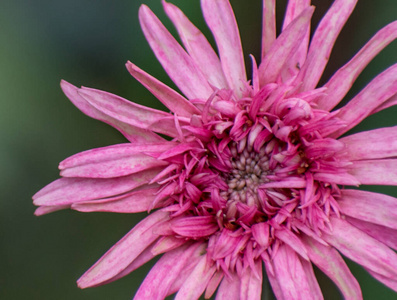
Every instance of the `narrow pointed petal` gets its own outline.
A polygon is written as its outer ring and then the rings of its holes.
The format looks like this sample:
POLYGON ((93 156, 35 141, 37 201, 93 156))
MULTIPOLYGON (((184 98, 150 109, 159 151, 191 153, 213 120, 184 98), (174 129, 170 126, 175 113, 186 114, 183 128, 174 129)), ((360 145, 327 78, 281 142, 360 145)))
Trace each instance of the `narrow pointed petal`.
POLYGON ((268 52, 276 38, 276 22, 275 18, 276 2, 275 0, 263 0, 263 10, 262 17, 263 15, 262 26, 262 61, 268 52))
POLYGON ((150 209, 159 207, 159 203, 153 207, 153 202, 155 199, 159 188, 157 186, 153 188, 147 188, 131 192, 126 195, 113 197, 100 200, 81 202, 72 205, 72 209, 83 212, 95 212, 93 211, 124 213, 134 213, 147 211, 150 209))
POLYGON ((51 183, 38 192, 33 196, 34 204, 37 205, 66 205, 83 201, 105 198, 125 193, 145 184, 149 182, 161 169, 151 169, 127 176, 115 178, 107 179, 75 178, 61 178, 51 183))
POLYGON ((220 283, 224 277, 224 272, 222 271, 217 271, 213 276, 207 286, 204 296, 205 299, 210 299, 213 295, 217 289, 220 283))
POLYGON ((262 86, 268 83, 276 82, 284 66, 290 59, 292 55, 295 55, 301 44, 303 39, 309 28, 312 15, 314 11, 314 7, 309 7, 299 15, 280 35, 269 50, 263 61, 259 67, 260 82, 262 86))
POLYGON ((219 230, 219 228, 216 222, 212 216, 193 216, 191 217, 187 217, 173 220, 171 223, 171 227, 173 231, 177 234, 185 237, 194 238, 199 238, 209 236, 219 230))
POLYGON ((350 61, 337 71, 325 85, 327 88, 327 93, 317 101, 318 107, 322 109, 330 111, 332 109, 341 101, 350 89, 357 78, 368 64, 372 61, 374 57, 393 41, 397 38, 397 21, 389 24, 379 31, 378 32, 350 61))
POLYGON ((260 300, 262 291, 262 263, 263 262, 259 261, 254 264, 257 270, 257 274, 261 277, 258 278, 254 271, 250 268, 246 269, 241 276, 240 298, 238 299, 245 300, 260 300))
POLYGON ((126 64, 126 66, 131 75, 150 91, 154 96, 176 115, 184 117, 190 117, 194 114, 199 114, 199 110, 191 103, 181 95, 174 90, 169 87, 152 76, 145 72, 129 61, 126 64))
POLYGON ((207 259, 204 254, 190 275, 182 285, 179 290, 175 297, 175 300, 189 300, 198 299, 205 290, 209 281, 213 275, 215 273, 216 269, 215 265, 211 266, 207 266, 207 259))
POLYGON ((168 118, 173 119, 171 114, 158 110, 139 105, 115 95, 102 91, 93 89, 83 88, 77 92, 98 110, 111 117, 129 125, 143 129, 151 130, 173 137, 178 136, 175 126, 154 126, 160 120, 168 118))
POLYGON ((321 21, 314 34, 311 42, 307 58, 300 72, 295 81, 295 85, 299 85, 301 83, 300 91, 307 91, 315 88, 321 77, 330 56, 334 44, 340 32, 353 10, 358 0, 336 0, 321 21))
POLYGON ((388 276, 392 278, 397 278, 397 254, 392 250, 383 244, 379 242, 362 231, 353 226, 348 222, 338 218, 331 217, 331 223, 333 230, 332 234, 323 233, 323 239, 338 250, 347 257, 368 269, 384 276, 388 276), (354 242, 352 242, 352 237, 354 237, 354 242))
POLYGON ((289 246, 297 253, 305 259, 305 260, 309 260, 306 250, 300 239, 293 233, 288 229, 283 229, 279 230, 275 230, 275 236, 289 246))
POLYGON ((225 276, 222 281, 218 289, 215 300, 239 300, 240 298, 240 287, 241 279, 235 274, 230 272, 230 276, 225 276))
POLYGON ((367 270, 371 275, 372 276, 379 281, 391 289, 397 292, 397 280, 387 277, 381 275, 376 273, 369 270, 367 270))
POLYGON ((392 157, 397 157, 397 126, 392 127, 384 128, 361 132, 338 139, 346 145, 347 155, 348 159, 352 160, 373 159, 392 157))
POLYGON ((397 105, 397 93, 391 97, 380 105, 375 108, 371 113, 372 114, 374 114, 387 108, 397 105))
MULTIPOLYGON (((168 163, 144 154, 133 151, 133 147, 129 148, 128 145, 122 145, 110 146, 86 151, 73 156, 60 163, 61 176, 68 177, 104 178, 111 178, 129 175, 138 172, 149 169, 168 165, 168 163)), ((171 148, 169 147, 164 147, 164 150, 171 148)))
POLYGON ((361 184, 374 185, 397 185, 397 159, 383 159, 381 160, 372 160, 354 161, 353 165, 349 166, 349 173, 353 175, 361 184))
POLYGON ((189 20, 178 7, 163 0, 163 5, 168 16, 171 20, 176 28, 184 46, 201 71, 205 76, 210 84, 218 89, 229 88, 229 87, 225 78, 219 58, 206 38, 189 20))
POLYGON ((202 0, 201 4, 205 20, 213 34, 218 48, 223 71, 230 87, 240 98, 242 92, 245 88, 246 78, 246 72, 240 36, 236 21, 232 8, 228 0, 202 0))
POLYGON ((311 261, 325 274, 336 284, 346 300, 362 300, 362 295, 360 287, 357 281, 341 256, 334 248, 326 246, 307 236, 303 236, 302 241, 306 246, 307 252, 311 261))
POLYGON ((102 121, 112 126, 122 133, 130 142, 144 143, 153 142, 160 142, 164 141, 164 139, 151 131, 144 129, 138 128, 126 123, 120 121, 116 118, 111 117, 100 111, 94 107, 84 98, 78 93, 80 89, 63 80, 61 82, 61 88, 65 94, 75 106, 85 114, 92 118, 102 121))
POLYGON ((41 206, 36 209, 34 213, 35 216, 40 216, 57 211, 65 209, 70 207, 70 205, 66 205, 62 206, 54 205, 56 206, 41 206))
POLYGON ((139 12, 139 19, 145 36, 153 51, 167 73, 173 81, 188 99, 207 99, 213 92, 213 91, 202 73, 196 66, 192 59, 173 37, 154 14, 146 5, 141 5, 139 12))
POLYGON ((397 199, 393 197, 382 194, 372 192, 357 190, 342 190, 341 197, 338 202, 340 210, 343 214, 359 219, 391 228, 397 230, 397 199))
POLYGON ((375 78, 358 94, 343 107, 339 111, 337 117, 346 122, 346 126, 332 134, 335 138, 343 134, 358 124, 386 101, 397 93, 397 63, 384 71, 375 78))
POLYGON ((283 23, 282 30, 285 30, 289 24, 303 12, 306 8, 310 6, 310 0, 296 0, 294 1, 289 1, 286 10, 283 23))
MULTIPOLYGON (((164 299, 168 294, 168 292, 173 283, 179 275, 183 268, 187 265, 189 260, 200 244, 197 243, 192 246, 190 245, 185 245, 169 252, 165 253, 151 269, 142 283, 139 288, 133 299, 135 300, 158 299, 164 299)), ((204 247, 200 247, 201 252, 204 247)))
POLYGON ((85 288, 91 286, 96 285, 109 279, 121 272, 151 244, 159 237, 154 232, 155 228, 160 226, 169 219, 169 213, 161 211, 156 211, 147 217, 139 223, 117 243, 103 255, 101 259, 94 264, 87 272, 82 275, 78 281, 79 288, 85 288))
POLYGON ((313 269, 312 263, 310 261, 302 260, 301 258, 300 262, 301 260, 302 267, 307 279, 308 284, 312 295, 313 299, 323 300, 324 298, 320 287, 313 269))

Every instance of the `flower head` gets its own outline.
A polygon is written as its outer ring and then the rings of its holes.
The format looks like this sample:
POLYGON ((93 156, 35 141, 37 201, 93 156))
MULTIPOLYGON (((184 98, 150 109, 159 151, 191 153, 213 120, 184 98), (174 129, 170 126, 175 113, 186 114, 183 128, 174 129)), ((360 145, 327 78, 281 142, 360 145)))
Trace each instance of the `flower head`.
POLYGON ((393 65, 375 78, 343 107, 335 109, 366 65, 397 36, 397 21, 382 29, 344 66, 336 72, 323 87, 318 84, 337 36, 354 8, 356 0, 336 0, 318 26, 310 41, 310 22, 314 9, 309 0, 289 0, 281 34, 275 34, 275 0, 263 0, 262 56, 259 65, 252 56, 252 80, 247 80, 239 32, 229 0, 201 0, 204 17, 215 38, 220 56, 214 51, 205 37, 176 6, 163 1, 164 8, 179 33, 184 48, 176 41, 147 6, 141 5, 139 16, 143 31, 157 58, 184 96, 154 78, 128 61, 128 71, 171 111, 165 112, 141 106, 109 93, 89 88, 78 88, 64 81, 60 84, 67 97, 85 114, 114 126, 127 138, 127 143, 86 151, 68 158, 60 163, 61 177, 34 195, 38 215, 65 208, 86 212, 99 211, 130 213, 149 211, 149 215, 131 230, 79 279, 78 284, 83 288, 108 283, 128 274, 157 255, 163 254, 149 273, 136 294, 134 299, 161 299, 176 292, 176 299, 197 299, 204 293, 209 298, 217 291, 217 299, 260 299, 264 273, 278 299, 321 299, 322 295, 312 268, 313 263, 336 283, 345 299, 362 299, 360 287, 343 260, 341 254, 360 264, 377 279, 397 291, 397 244, 397 199, 385 195, 344 187, 364 184, 397 185, 397 127, 383 128, 340 137, 368 116, 397 103, 397 65, 393 65))

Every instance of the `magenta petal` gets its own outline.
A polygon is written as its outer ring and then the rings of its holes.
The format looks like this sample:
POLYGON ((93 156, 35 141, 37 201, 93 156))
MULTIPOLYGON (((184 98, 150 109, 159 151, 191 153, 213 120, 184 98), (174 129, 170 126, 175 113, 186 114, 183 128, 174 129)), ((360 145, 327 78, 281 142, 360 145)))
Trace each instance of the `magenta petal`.
POLYGON ((309 260, 306 250, 300 239, 293 233, 288 229, 278 229, 280 230, 275 230, 275 236, 282 241, 287 245, 291 247, 292 249, 306 260, 309 260))
POLYGON ((393 197, 382 194, 372 192, 357 190, 342 190, 341 198, 338 202, 340 210, 343 214, 359 219, 391 228, 397 230, 397 199, 393 197))
POLYGON ((383 159, 379 160, 372 160, 354 161, 353 164, 349 168, 349 173, 351 174, 361 182, 361 184, 374 185, 397 185, 397 159, 383 159))
POLYGON ((242 273, 241 278, 240 296, 239 300, 260 300, 262 292, 262 263, 263 262, 259 261, 255 263, 255 271, 250 268, 248 268, 242 273), (258 274, 259 278, 255 275, 258 274))
POLYGON ((84 98, 78 93, 80 89, 63 80, 61 82, 61 87, 66 96, 70 99, 71 102, 85 114, 93 118, 104 122, 114 127, 119 131, 131 142, 145 143, 150 142, 163 142, 164 139, 152 132, 148 130, 132 126, 108 115, 107 115, 94 107, 84 98))
POLYGON ((194 238, 204 237, 209 236, 219 230, 219 228, 216 222, 212 216, 194 216, 190 217, 175 219, 171 222, 171 228, 175 233, 185 237, 194 238))
POLYGON ((139 223, 126 235, 109 250, 86 272, 81 277, 78 281, 79 288, 84 288, 99 284, 113 277, 124 270, 140 254, 152 243, 159 237, 155 234, 153 234, 154 228, 162 226, 163 223, 169 219, 169 215, 167 212, 157 211, 147 217, 139 223))
POLYGON ((146 5, 141 5, 139 12, 139 18, 141 26, 147 40, 156 56, 169 76, 188 99, 206 99, 214 92, 205 78, 192 59, 173 37, 153 13, 146 5))
POLYGON ((240 284, 241 280, 236 274, 232 273, 231 272, 230 276, 225 276, 222 281, 218 289, 215 300, 239 300, 240 298, 240 284))
POLYGON ((338 218, 332 217, 331 219, 331 223, 333 230, 331 234, 323 233, 323 239, 338 250, 347 257, 368 269, 384 276, 388 276, 392 278, 397 278, 397 254, 392 250, 383 244, 379 242, 362 231, 353 226, 348 222, 338 218), (355 240, 351 240, 353 236, 355 240))
POLYGON ((201 0, 201 5, 205 20, 214 35, 218 48, 223 71, 230 87, 236 94, 237 96, 241 96, 245 88, 246 76, 245 66, 239 32, 232 8, 228 0, 201 0))
POLYGON ((350 271, 350 270, 341 256, 334 248, 323 245, 319 243, 315 240, 307 236, 303 236, 302 241, 306 246, 307 252, 311 261, 333 281, 339 288, 345 299, 358 300, 362 299, 361 289, 357 281, 350 271))
POLYGON ((66 205, 78 202, 103 198, 125 193, 135 188, 143 185, 149 182, 161 169, 151 169, 127 176, 108 179, 74 178, 61 178, 51 183, 38 192, 33 196, 34 204, 37 205, 66 205))
POLYGON ((179 116, 186 117, 190 117, 194 114, 198 114, 199 110, 195 106, 174 90, 142 70, 128 60, 126 66, 131 75, 150 91, 153 95, 175 114, 179 116))

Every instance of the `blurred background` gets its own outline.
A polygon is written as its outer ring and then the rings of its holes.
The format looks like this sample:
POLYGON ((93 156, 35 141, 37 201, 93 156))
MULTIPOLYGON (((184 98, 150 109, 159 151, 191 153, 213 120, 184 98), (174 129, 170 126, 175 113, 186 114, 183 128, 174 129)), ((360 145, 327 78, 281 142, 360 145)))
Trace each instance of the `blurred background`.
MULTIPOLYGON (((130 60, 164 82, 173 86, 152 53, 141 32, 137 16, 140 3, 146 3, 175 34, 173 28, 163 12, 160 0, 64 0, 1 0, 0 5, 0 255, 0 299, 97 299, 131 299, 152 264, 147 265, 123 279, 105 286, 84 290, 78 289, 75 282, 100 256, 135 225, 146 214, 128 215, 105 213, 84 214, 72 211, 62 211, 35 218, 31 196, 42 187, 58 177, 57 163, 70 155, 84 150, 124 142, 124 138, 111 127, 85 116, 75 108, 61 92, 59 81, 64 79, 74 84, 102 89, 151 107, 158 105, 155 99, 129 75, 124 66, 126 61, 130 60)), ((339 67, 347 61, 379 29, 397 18, 397 2, 393 0, 361 0, 338 40, 325 74, 323 82, 339 67)), ((231 0, 239 23, 246 59, 251 52, 258 60, 260 51, 261 0, 231 0)), ((395 41, 369 65, 357 81, 350 96, 354 95, 372 78, 396 61, 397 45, 395 41)), ((396 294, 373 279, 359 266, 349 262, 353 272, 360 282, 365 299, 397 299, 396 294)), ((368 119, 355 130, 359 131, 371 128, 396 125, 397 108, 391 108, 368 119)), ((173 0, 208 37, 209 31, 203 21, 198 0, 173 0)), ((341 299, 336 287, 319 273, 320 280, 326 299, 341 299)), ((312 1, 317 7, 314 19, 318 20, 332 2, 331 0, 312 1)), ((397 196, 397 188, 378 188, 371 189, 397 196)), ((277 1, 280 21, 286 1, 277 1)))

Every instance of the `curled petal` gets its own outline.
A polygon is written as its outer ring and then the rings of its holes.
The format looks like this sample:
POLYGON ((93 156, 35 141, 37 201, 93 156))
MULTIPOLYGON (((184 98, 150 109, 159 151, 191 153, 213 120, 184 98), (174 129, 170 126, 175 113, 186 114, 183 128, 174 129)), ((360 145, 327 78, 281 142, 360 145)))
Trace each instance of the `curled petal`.
POLYGON ((175 233, 185 237, 194 238, 209 236, 217 231, 219 228, 214 219, 213 216, 193 216, 191 217, 187 217, 173 220, 171 223, 171 228, 175 233))

